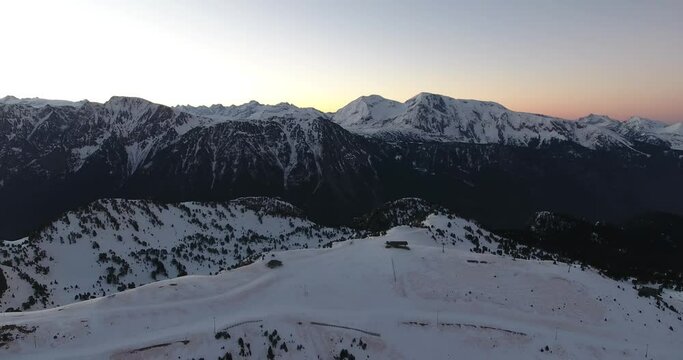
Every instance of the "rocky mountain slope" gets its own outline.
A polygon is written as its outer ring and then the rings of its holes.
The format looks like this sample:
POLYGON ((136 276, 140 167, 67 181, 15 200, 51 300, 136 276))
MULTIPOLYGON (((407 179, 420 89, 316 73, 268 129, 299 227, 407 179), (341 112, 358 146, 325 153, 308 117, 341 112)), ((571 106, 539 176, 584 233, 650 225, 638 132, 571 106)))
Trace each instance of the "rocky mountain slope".
POLYGON ((87 102, 72 104, 0 102, 0 213, 2 220, 0 238, 16 238, 45 223, 67 210, 104 197, 153 198, 166 201, 195 200, 226 200, 247 195, 279 195, 313 210, 330 200, 365 205, 375 197, 372 192, 379 188, 365 140, 349 133, 322 117, 303 117, 300 112, 315 112, 282 105, 254 110, 250 103, 232 111, 234 115, 245 119, 237 120, 221 117, 196 115, 136 98, 115 97, 103 104, 87 102))

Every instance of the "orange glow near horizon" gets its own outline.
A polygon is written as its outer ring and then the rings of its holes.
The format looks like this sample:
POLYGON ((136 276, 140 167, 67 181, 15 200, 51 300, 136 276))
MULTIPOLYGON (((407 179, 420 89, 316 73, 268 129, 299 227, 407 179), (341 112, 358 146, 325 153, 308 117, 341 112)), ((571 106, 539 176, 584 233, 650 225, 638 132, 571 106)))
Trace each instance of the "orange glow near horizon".
POLYGON ((639 116, 670 122, 683 121, 683 41, 682 2, 593 1, 549 2, 522 0, 512 8, 508 1, 494 0, 484 2, 427 0, 417 5, 409 1, 294 1, 255 0, 251 1, 125 0, 113 2, 25 0, 4 2, 0 18, 0 29, 4 34, 1 68, 0 96, 37 97, 71 100, 87 99, 102 102, 114 95, 137 96, 168 105, 240 104, 253 100, 268 104, 286 102, 330 112, 363 95, 375 94, 402 102, 422 91, 460 98, 494 101, 514 110, 572 119, 595 113, 622 119, 639 116))

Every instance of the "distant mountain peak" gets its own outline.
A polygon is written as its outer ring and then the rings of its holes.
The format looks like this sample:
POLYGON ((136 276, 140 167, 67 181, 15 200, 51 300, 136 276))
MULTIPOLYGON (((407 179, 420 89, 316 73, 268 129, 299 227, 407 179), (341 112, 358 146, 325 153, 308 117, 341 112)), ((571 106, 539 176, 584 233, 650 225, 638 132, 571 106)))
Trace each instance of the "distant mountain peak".
POLYGON ((210 107, 202 106, 194 106, 184 105, 175 107, 176 110, 199 116, 207 117, 216 120, 265 120, 275 118, 292 118, 306 120, 310 120, 320 118, 327 118, 327 115, 316 109, 312 108, 300 108, 292 104, 286 102, 282 102, 275 105, 267 105, 253 100, 241 105, 233 105, 227 106, 215 104, 210 107))
POLYGON ((623 122, 618 120, 613 119, 606 115, 594 114, 592 113, 584 117, 580 118, 575 122, 580 126, 593 127, 608 129, 612 131, 618 132, 619 128, 623 126, 623 122))
POLYGON ((105 105, 108 104, 138 104, 147 103, 151 104, 152 102, 143 98, 138 97, 122 96, 112 96, 109 100, 104 103, 105 105))
POLYGON ((365 95, 361 96, 354 101, 361 101, 367 103, 372 104, 385 101, 392 101, 380 95, 376 94, 372 94, 368 95, 365 95))
POLYGON ((652 129, 664 127, 667 125, 662 122, 641 117, 637 116, 633 116, 626 121, 626 124, 630 127, 636 129, 652 129))
POLYGON ((586 116, 578 119, 578 121, 594 122, 611 121, 618 121, 606 115, 600 114, 591 113, 586 116))
POLYGON ((676 134, 681 135, 683 135, 683 122, 679 122, 668 126, 662 130, 663 132, 676 134))
POLYGON ((32 98, 20 98, 10 95, 0 98, 0 105, 20 105, 29 106, 37 108, 48 106, 59 107, 68 106, 75 107, 79 107, 88 102, 87 100, 76 101, 76 102, 64 100, 57 100, 45 99, 36 97, 32 98))

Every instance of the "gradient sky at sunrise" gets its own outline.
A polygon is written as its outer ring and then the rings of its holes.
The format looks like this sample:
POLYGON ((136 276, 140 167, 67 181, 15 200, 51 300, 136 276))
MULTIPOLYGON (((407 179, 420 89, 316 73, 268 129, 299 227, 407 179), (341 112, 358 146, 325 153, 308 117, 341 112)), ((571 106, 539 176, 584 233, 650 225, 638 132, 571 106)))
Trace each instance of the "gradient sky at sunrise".
POLYGON ((587 0, 559 1, 542 0, 454 1, 374 1, 276 0, 224 1, 172 0, 62 1, 0 0, 0 30, 3 35, 0 54, 0 95, 103 101, 114 95, 140 96, 163 104, 237 104, 254 99, 264 103, 288 102, 332 112, 360 95, 375 94, 402 101, 424 90, 454 97, 497 101, 510 109, 573 118, 596 112, 622 119, 635 115, 670 121, 683 121, 683 1, 587 0))

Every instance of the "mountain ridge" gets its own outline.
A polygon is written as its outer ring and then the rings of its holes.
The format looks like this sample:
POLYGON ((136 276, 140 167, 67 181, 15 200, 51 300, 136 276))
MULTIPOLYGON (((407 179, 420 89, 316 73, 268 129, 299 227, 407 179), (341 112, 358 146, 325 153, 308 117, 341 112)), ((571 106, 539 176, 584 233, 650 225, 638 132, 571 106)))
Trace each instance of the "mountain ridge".
POLYGON ((682 212, 671 195, 674 184, 681 176, 682 155, 676 146, 681 126, 659 126, 645 134, 604 118, 576 122, 513 112, 496 103, 453 99, 423 92, 405 104, 375 96, 362 97, 356 114, 351 107, 332 115, 288 104, 266 105, 254 102, 232 107, 170 107, 131 97, 113 97, 103 104, 87 101, 78 106, 65 105, 8 103, 0 107, 0 238, 18 238, 68 210, 103 197, 150 199, 165 201, 226 200, 243 196, 278 196, 302 208, 306 213, 331 224, 344 223, 390 200, 416 196, 444 205, 492 226, 506 226, 526 219, 530 212, 546 209, 569 212, 576 215, 632 215, 639 211, 682 212), (487 215, 479 202, 494 201, 493 193, 526 207, 520 214, 487 215), (577 203, 582 195, 601 200, 609 210, 577 203), (365 114, 391 115, 389 119, 367 117, 358 124, 354 123, 365 114), (520 198, 518 194, 540 190, 545 195, 520 198), (613 177, 627 178, 622 184, 614 184, 613 177), (506 223, 491 223, 497 218, 506 223), (348 121, 338 120, 342 113, 348 121))
POLYGON ((86 101, 74 102, 34 98, 30 99, 20 99, 10 96, 0 99, 0 106, 17 105, 40 109, 55 107, 68 107, 77 109, 101 107, 108 110, 119 121, 128 119, 114 128, 119 132, 129 134, 139 126, 147 112, 162 108, 173 113, 177 120, 166 125, 181 135, 194 128, 212 126, 228 121, 267 120, 289 118, 304 120, 323 119, 329 120, 354 133, 391 140, 431 141, 477 143, 496 143, 515 146, 538 146, 555 142, 573 142, 590 149, 619 147, 634 150, 638 143, 666 147, 676 150, 683 150, 683 123, 669 124, 636 116, 622 122, 606 116, 592 114, 576 120, 571 120, 539 114, 512 111, 496 102, 467 99, 456 99, 442 95, 422 92, 402 103, 376 95, 361 96, 333 113, 325 113, 311 107, 301 108, 284 102, 274 105, 265 105, 253 100, 245 104, 227 106, 216 104, 209 106, 178 105, 169 107, 135 97, 113 96, 102 104, 86 101))
MULTIPOLYGON (((506 110, 512 111, 520 113, 570 121, 575 121, 592 116, 599 116, 607 118, 620 123, 639 120, 644 120, 668 126, 683 123, 683 121, 668 122, 649 118, 637 115, 632 115, 628 119, 622 120, 614 119, 606 115, 591 113, 583 117, 573 119, 554 116, 537 113, 511 110, 503 105, 494 101, 473 99, 471 98, 454 98, 444 95, 427 92, 420 92, 403 103, 397 100, 388 99, 378 94, 363 95, 337 110, 330 112, 326 112, 313 107, 300 107, 296 105, 285 101, 274 104, 263 104, 256 100, 251 100, 242 104, 225 104, 217 103, 209 105, 191 105, 187 104, 165 105, 183 111, 187 109, 237 108, 244 107, 250 105, 258 105, 266 107, 276 107, 287 106, 303 110, 314 110, 319 113, 325 115, 329 115, 334 114, 350 104, 363 99, 373 99, 387 101, 399 104, 403 104, 424 96, 436 96, 466 102, 476 102, 500 107, 506 110)), ((132 96, 114 95, 104 102, 96 102, 85 99, 77 101, 54 99, 47 99, 38 97, 28 98, 19 98, 12 95, 7 95, 0 99, 0 105, 12 105, 19 104, 40 107, 49 105, 58 107, 61 106, 79 106, 88 103, 105 104, 113 99, 125 98, 138 99, 155 104, 162 105, 162 104, 144 98, 132 96)))

